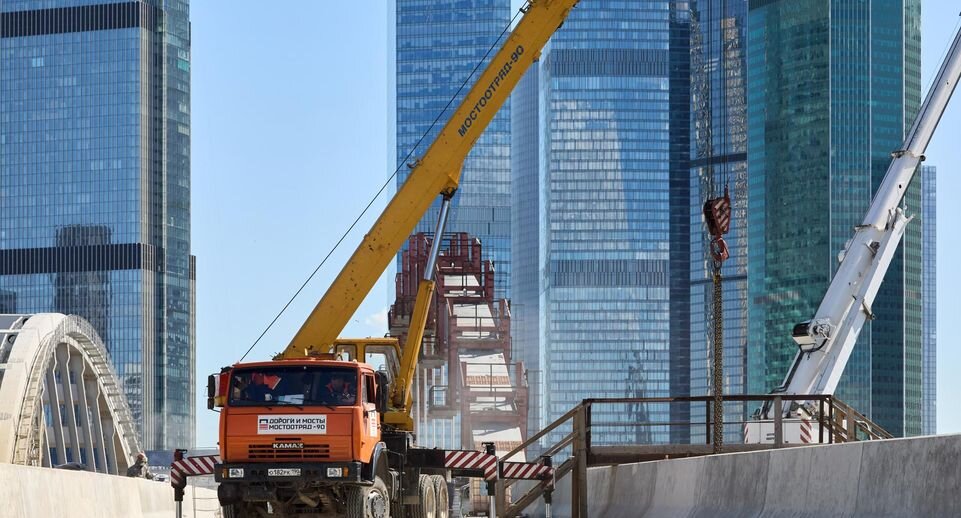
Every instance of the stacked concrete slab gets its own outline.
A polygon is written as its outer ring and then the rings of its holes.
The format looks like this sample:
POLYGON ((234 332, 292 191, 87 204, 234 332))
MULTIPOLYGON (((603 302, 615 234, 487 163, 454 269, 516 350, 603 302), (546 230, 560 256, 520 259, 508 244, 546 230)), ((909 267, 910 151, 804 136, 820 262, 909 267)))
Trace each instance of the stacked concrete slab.
MULTIPOLYGON (((953 435, 805 447, 594 468, 588 470, 589 516, 610 518, 627 517, 742 517, 746 518, 907 517, 961 517, 961 436, 953 435)), ((568 479, 559 480, 554 497, 553 517, 570 517, 570 484, 568 479)), ((528 511, 530 516, 544 516, 542 506, 528 511)))

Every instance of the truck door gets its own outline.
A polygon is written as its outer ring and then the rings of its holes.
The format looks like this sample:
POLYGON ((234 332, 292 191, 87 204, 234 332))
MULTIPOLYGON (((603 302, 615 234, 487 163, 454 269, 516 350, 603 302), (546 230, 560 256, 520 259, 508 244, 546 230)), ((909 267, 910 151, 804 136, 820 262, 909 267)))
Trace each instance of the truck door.
POLYGON ((380 426, 378 413, 376 407, 376 397, 374 376, 370 373, 363 373, 361 377, 361 403, 363 410, 363 422, 364 428, 361 434, 361 458, 365 459, 369 459, 375 446, 380 440, 380 426))

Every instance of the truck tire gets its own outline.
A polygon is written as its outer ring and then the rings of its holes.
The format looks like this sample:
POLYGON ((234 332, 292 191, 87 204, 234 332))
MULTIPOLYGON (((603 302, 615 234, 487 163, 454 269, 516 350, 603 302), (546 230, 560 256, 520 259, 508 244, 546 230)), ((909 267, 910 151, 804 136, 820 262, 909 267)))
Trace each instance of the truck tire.
POLYGON ((432 477, 423 474, 419 476, 417 494, 419 503, 409 506, 408 511, 408 518, 436 518, 436 503, 434 489, 434 483, 432 477))
POLYGON ((445 477, 438 475, 432 475, 431 478, 433 482, 435 496, 436 510, 435 518, 448 518, 450 508, 448 486, 445 477))
POLYGON ((373 486, 355 486, 348 488, 346 502, 346 518, 390 518, 390 503, 386 485, 380 476, 375 476, 373 486))

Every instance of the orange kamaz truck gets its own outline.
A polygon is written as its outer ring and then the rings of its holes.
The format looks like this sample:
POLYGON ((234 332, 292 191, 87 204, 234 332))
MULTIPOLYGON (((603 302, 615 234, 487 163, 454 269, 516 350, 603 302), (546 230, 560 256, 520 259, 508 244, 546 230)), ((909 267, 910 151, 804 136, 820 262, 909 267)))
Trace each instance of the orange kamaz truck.
POLYGON ((285 350, 270 361, 235 364, 208 378, 208 407, 220 409, 220 462, 214 466, 219 499, 228 517, 345 516, 352 518, 445 518, 448 513, 448 482, 452 476, 496 478, 497 465, 492 446, 487 452, 428 449, 416 447, 411 390, 427 314, 434 288, 432 277, 441 239, 435 239, 404 345, 393 339, 338 339, 340 332, 436 198, 443 198, 435 237, 443 234, 450 203, 458 187, 462 165, 471 148, 578 0, 531 0, 521 9, 524 15, 503 42, 423 156, 415 161, 407 178, 285 350))
MULTIPOLYGON (((401 483, 387 456, 388 442, 398 441, 394 451, 410 447, 411 434, 388 432, 393 426, 383 424, 386 415, 393 413, 389 399, 392 383, 398 379, 398 341, 391 339, 370 339, 357 342, 337 341, 331 351, 293 358, 233 365, 210 377, 208 384, 209 406, 221 408, 219 444, 223 463, 215 467, 221 504, 232 516, 382 516, 404 516, 398 493, 401 483), (392 500, 396 511, 389 513, 392 500)), ((447 472, 442 461, 417 472, 414 481, 420 491, 418 501, 409 507, 430 508, 428 513, 406 513, 411 516, 439 516, 435 510, 447 507, 447 472)))

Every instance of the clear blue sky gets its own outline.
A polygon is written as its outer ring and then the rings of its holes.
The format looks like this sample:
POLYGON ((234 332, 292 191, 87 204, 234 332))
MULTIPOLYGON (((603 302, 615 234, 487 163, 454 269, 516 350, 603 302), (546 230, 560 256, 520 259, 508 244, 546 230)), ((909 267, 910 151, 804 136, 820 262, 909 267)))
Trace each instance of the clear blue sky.
MULTIPOLYGON (((205 376, 237 361, 391 173, 393 150, 388 145, 391 127, 388 40, 391 25, 385 2, 339 2, 287 1, 284 9, 265 9, 262 2, 236 0, 229 3, 206 1, 192 3, 192 169, 193 251, 197 257, 197 356, 198 446, 214 446, 217 432, 216 414, 205 409, 205 376)), ((939 306, 939 432, 961 432, 960 406, 946 396, 961 392, 961 379, 948 368, 961 365, 961 346, 944 319, 952 317, 951 295, 961 293, 961 272, 951 268, 961 250, 954 232, 961 227, 961 212, 953 209, 961 195, 958 167, 961 163, 961 99, 946 114, 928 153, 928 163, 939 166, 938 302, 939 306)), ((383 198, 251 354, 252 359, 265 359, 284 347, 383 206, 383 198)), ((924 85, 928 84, 959 17, 958 0, 925 0, 923 7, 924 85)), ((386 309, 393 283, 388 283, 384 276, 344 333, 349 336, 380 336, 386 331, 386 309)))

